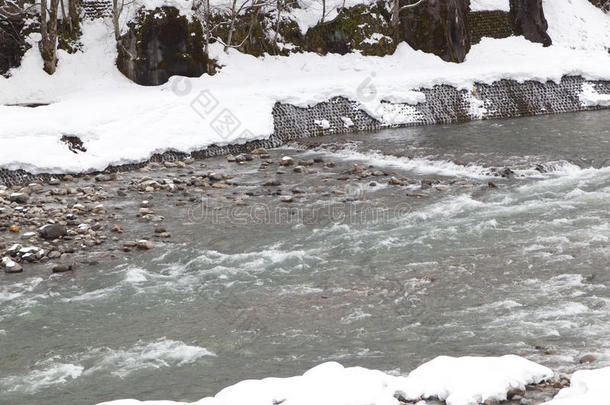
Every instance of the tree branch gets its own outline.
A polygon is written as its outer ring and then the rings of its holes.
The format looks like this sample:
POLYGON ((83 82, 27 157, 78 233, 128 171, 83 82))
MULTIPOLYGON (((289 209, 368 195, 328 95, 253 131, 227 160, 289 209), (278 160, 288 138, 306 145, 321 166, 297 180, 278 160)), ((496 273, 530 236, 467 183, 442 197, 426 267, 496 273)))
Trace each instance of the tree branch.
MULTIPOLYGON (((415 7, 426 1, 427 0, 420 0, 415 3, 402 6, 399 10, 402 11, 402 10, 415 7)), ((394 0, 397 1, 399 0, 394 0)))

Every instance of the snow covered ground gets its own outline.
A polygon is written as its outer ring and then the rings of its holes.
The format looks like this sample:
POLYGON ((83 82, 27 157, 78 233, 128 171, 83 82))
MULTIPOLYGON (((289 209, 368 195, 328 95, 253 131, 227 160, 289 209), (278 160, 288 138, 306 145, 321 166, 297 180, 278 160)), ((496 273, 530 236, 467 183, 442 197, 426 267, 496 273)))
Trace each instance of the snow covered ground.
MULTIPOLYGON (((510 355, 496 358, 468 357, 457 358, 442 356, 422 365, 405 377, 388 375, 380 371, 356 367, 345 368, 338 363, 330 362, 319 365, 299 376, 287 378, 268 378, 261 380, 247 380, 226 388, 213 397, 205 398, 194 403, 200 405, 232 405, 239 404, 260 405, 278 404, 291 405, 399 405, 398 396, 411 401, 423 398, 438 398, 446 401, 447 405, 474 405, 489 400, 506 400, 508 391, 512 389, 524 389, 527 384, 540 382, 552 378, 553 372, 547 368, 517 356, 510 355)), ((108 405, 133 405, 145 403, 161 405, 178 404, 170 401, 155 401, 120 400, 104 403, 108 405)))
MULTIPOLYGON (((110 21, 87 22, 83 27, 85 52, 70 55, 60 50, 58 72, 52 77, 41 71, 42 62, 36 47, 28 50, 20 68, 13 70, 10 78, 0 79, 0 167, 15 169, 23 168, 32 172, 77 172, 102 169, 109 165, 145 160, 153 153, 171 149, 186 151, 268 137, 273 131, 272 108, 277 101, 306 107, 339 95, 358 101, 364 110, 380 120, 386 118, 380 100, 414 104, 423 101, 424 94, 412 90, 444 83, 467 90, 475 81, 489 83, 504 78, 519 80, 559 81, 563 75, 581 75, 589 79, 610 79, 610 17, 584 0, 557 1, 545 0, 544 7, 554 45, 546 48, 517 37, 502 39, 486 39, 474 46, 463 64, 448 63, 433 55, 413 50, 403 42, 392 56, 381 57, 364 57, 358 54, 320 56, 312 53, 295 54, 288 57, 269 56, 258 58, 232 51, 226 54, 216 45, 210 52, 225 66, 218 75, 190 79, 175 77, 165 85, 157 87, 142 87, 128 81, 114 66, 116 52, 110 21), (77 135, 84 141, 87 153, 73 154, 59 139, 66 134, 77 135), (47 103, 51 105, 34 108, 5 105, 20 103, 47 103)), ((588 105, 608 102, 590 91, 582 101, 588 105)), ((394 123, 409 122, 410 116, 392 117, 394 123)), ((480 1, 487 4, 502 2, 480 1)))

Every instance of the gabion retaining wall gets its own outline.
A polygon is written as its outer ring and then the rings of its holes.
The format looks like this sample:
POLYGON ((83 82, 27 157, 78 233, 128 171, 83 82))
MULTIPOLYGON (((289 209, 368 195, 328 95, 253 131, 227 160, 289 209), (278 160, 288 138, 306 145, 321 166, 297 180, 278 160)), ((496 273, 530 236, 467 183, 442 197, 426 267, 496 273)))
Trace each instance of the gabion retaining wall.
POLYGON ((468 16, 468 25, 470 41, 472 45, 479 43, 482 37, 499 38, 504 38, 512 36, 514 34, 511 22, 510 12, 499 11, 491 11, 471 12, 468 16))
MULTIPOLYGON (((278 103, 273 108, 274 132, 268 139, 252 141, 239 145, 213 146, 191 153, 169 152, 154 155, 148 160, 157 162, 178 160, 189 156, 198 159, 219 155, 245 153, 259 147, 273 148, 294 140, 324 135, 377 130, 388 127, 459 123, 473 120, 507 118, 603 109, 608 107, 583 105, 580 98, 584 85, 591 85, 599 94, 610 94, 610 81, 589 82, 578 76, 567 76, 558 83, 528 81, 521 83, 511 80, 503 80, 490 84, 475 84, 471 91, 461 90, 445 85, 438 85, 428 89, 419 89, 426 95, 426 101, 416 105, 385 103, 384 107, 393 114, 399 114, 404 123, 397 125, 380 122, 361 110, 356 102, 340 97, 306 108, 278 103)), ((61 177, 61 173, 57 175, 44 174, 33 175, 22 170, 0 169, 0 184, 9 185, 48 181, 52 177, 61 177)), ((148 162, 108 167, 107 172, 127 171, 145 166, 148 162)))

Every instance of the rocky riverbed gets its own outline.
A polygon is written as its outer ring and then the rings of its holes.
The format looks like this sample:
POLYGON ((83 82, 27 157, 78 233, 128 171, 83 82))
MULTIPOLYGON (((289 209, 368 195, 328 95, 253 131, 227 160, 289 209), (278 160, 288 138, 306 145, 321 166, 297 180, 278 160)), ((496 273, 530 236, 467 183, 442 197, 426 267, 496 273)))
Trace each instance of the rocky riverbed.
MULTIPOLYGON (((328 160, 314 150, 335 150, 340 146, 307 143, 304 147, 280 150, 254 149, 251 153, 198 160, 190 159, 152 163, 135 171, 102 173, 91 175, 63 175, 52 178, 45 184, 35 183, 13 187, 0 186, 0 255, 5 273, 16 273, 32 271, 61 272, 72 271, 90 264, 128 254, 138 254, 165 243, 180 243, 184 238, 180 231, 182 221, 190 221, 194 215, 224 212, 234 216, 241 206, 240 215, 251 215, 251 207, 264 206, 272 211, 289 207, 308 207, 315 202, 324 201, 338 204, 366 199, 366 190, 381 190, 385 193, 398 194, 407 201, 465 188, 493 189, 498 185, 493 181, 468 182, 462 179, 410 178, 404 173, 339 161, 328 160)), ((510 177, 514 172, 509 168, 491 168, 500 177, 510 177)))

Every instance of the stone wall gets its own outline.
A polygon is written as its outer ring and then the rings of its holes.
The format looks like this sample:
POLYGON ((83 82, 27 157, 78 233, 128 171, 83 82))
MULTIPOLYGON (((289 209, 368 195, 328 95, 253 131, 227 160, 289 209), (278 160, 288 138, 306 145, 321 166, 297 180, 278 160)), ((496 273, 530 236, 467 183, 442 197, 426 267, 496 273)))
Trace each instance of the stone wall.
MULTIPOLYGON (((427 89, 420 89, 426 96, 426 101, 415 106, 403 104, 386 104, 395 112, 410 118, 410 122, 400 126, 410 126, 457 123, 475 120, 519 117, 528 116, 603 109, 609 107, 595 106, 585 106, 579 98, 584 85, 592 85, 600 94, 610 94, 610 81, 589 82, 578 76, 571 76, 562 78, 560 83, 527 81, 522 83, 510 80, 502 80, 490 85, 477 83, 471 91, 459 90, 449 86, 440 85, 427 89)), ((240 145, 214 146, 188 154, 184 153, 168 152, 151 156, 151 161, 163 161, 181 159, 189 155, 198 159, 232 153, 236 154, 250 151, 258 147, 276 147, 296 139, 313 137, 323 135, 378 130, 390 126, 376 120, 358 108, 358 103, 339 97, 327 101, 308 108, 302 108, 287 104, 277 103, 273 109, 274 133, 268 139, 248 142, 240 145), (330 125, 326 130, 315 123, 322 119, 327 120, 330 125), (354 125, 345 125, 346 121, 351 121, 354 125)), ((0 169, 0 184, 8 185, 47 181, 52 177, 48 174, 33 175, 21 170, 15 171, 0 169)), ((110 167, 106 170, 110 172, 132 170, 144 166, 147 162, 110 167)))

